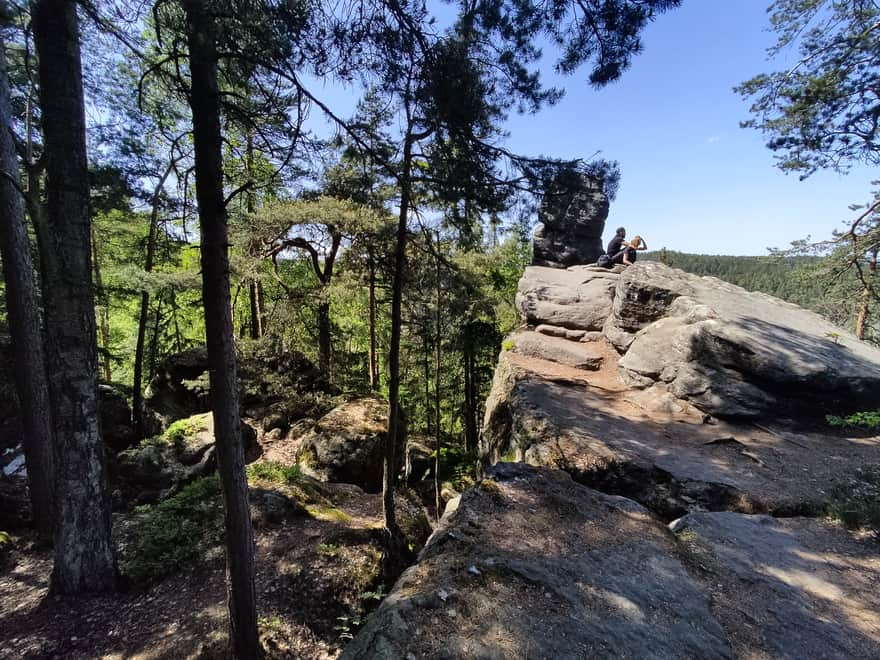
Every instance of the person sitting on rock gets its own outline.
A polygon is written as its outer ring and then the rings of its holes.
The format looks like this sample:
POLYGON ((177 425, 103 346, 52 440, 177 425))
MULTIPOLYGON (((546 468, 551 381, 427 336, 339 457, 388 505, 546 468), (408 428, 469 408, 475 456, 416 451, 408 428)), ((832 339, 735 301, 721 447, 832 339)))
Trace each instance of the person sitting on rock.
POLYGON ((636 260, 638 250, 647 250, 647 244, 641 237, 637 235, 630 242, 622 241, 623 248, 617 254, 612 257, 612 264, 622 264, 626 266, 632 265, 636 260))
POLYGON ((626 232, 624 227, 618 227, 613 238, 609 243, 606 252, 609 257, 615 257, 621 250, 625 241, 626 232))

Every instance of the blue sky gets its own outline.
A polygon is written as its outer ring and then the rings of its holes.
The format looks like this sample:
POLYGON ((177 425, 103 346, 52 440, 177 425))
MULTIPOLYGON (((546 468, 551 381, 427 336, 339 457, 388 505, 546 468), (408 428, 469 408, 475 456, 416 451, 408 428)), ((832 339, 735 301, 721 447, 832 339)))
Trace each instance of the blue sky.
POLYGON ((585 71, 570 77, 546 79, 566 86, 566 96, 558 105, 533 116, 519 116, 510 118, 508 146, 517 152, 558 157, 587 157, 599 150, 603 157, 621 162, 621 187, 606 224, 606 240, 620 224, 645 237, 650 247, 714 254, 766 254, 766 247, 786 247, 793 240, 806 237, 823 238, 853 214, 847 206, 870 199, 870 181, 879 175, 866 167, 855 169, 847 176, 822 171, 801 182, 796 174, 784 174, 774 166, 773 155, 760 132, 738 128, 740 121, 748 118, 749 103, 731 90, 734 86, 756 74, 782 67, 766 61, 766 48, 776 40, 768 31, 767 0, 684 0, 682 7, 659 17, 644 33, 644 50, 620 81, 598 91, 587 86, 585 71))

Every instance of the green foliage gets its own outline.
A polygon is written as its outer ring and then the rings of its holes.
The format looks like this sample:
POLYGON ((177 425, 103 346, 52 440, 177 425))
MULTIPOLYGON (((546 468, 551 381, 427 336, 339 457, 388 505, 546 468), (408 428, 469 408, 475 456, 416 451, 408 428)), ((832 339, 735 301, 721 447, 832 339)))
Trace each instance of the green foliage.
POLYGON ((334 627, 339 632, 339 638, 343 640, 351 640, 358 629, 362 626, 366 619, 367 614, 378 606, 387 594, 381 584, 378 589, 362 591, 359 595, 357 601, 351 610, 349 614, 337 617, 339 624, 334 627))
POLYGON ((770 50, 770 56, 787 55, 796 47, 799 59, 793 67, 787 63, 784 71, 758 75, 735 89, 745 97, 753 97, 752 118, 742 126, 755 128, 770 136, 768 147, 779 153, 779 165, 782 169, 802 172, 804 177, 823 167, 845 171, 853 162, 880 163, 876 125, 877 120, 876 91, 880 61, 880 40, 878 36, 880 9, 874 0, 775 0, 769 10, 772 30, 776 32, 779 41, 770 50))
POLYGON ((223 536, 223 507, 219 477, 213 476, 197 480, 157 504, 138 507, 138 515, 132 535, 131 547, 123 555, 120 564, 123 574, 138 582, 153 580, 180 570, 181 566, 196 560, 204 554, 205 550, 221 543, 223 536))
POLYGON ((249 464, 246 469, 249 482, 259 480, 281 485, 288 484, 292 484, 298 482, 302 476, 301 467, 297 464, 287 466, 277 462, 269 461, 262 461, 249 464))
POLYGON ((208 427, 207 415, 196 415, 191 417, 178 420, 169 425, 161 437, 162 441, 173 446, 180 451, 186 444, 187 439, 191 438, 200 432, 206 430, 208 427))
POLYGON ((875 532, 880 532, 880 466, 875 465, 862 468, 857 468, 850 478, 837 482, 830 491, 831 504, 829 508, 829 514, 833 517, 840 520, 849 527, 854 528, 865 527, 871 529, 875 532))
POLYGON ((880 429, 880 410, 874 411, 864 411, 855 413, 844 417, 831 415, 826 415, 826 420, 831 426, 840 427, 859 428, 871 430, 874 429, 880 429))

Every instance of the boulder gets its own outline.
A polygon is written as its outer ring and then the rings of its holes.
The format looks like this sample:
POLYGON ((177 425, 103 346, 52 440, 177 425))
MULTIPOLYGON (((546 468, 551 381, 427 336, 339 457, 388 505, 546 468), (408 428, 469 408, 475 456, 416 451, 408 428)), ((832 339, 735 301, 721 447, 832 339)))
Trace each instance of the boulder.
POLYGON ((601 239, 610 204, 600 179, 584 174, 579 174, 560 180, 545 194, 538 212, 539 224, 534 235, 533 265, 561 268, 577 264, 594 263, 603 251, 601 239))
POLYGON ((751 292, 714 278, 693 276, 657 263, 641 262, 627 269, 620 277, 615 293, 613 313, 615 327, 635 334, 619 365, 632 384, 640 387, 653 382, 667 383, 670 392, 714 416, 799 416, 874 408, 880 380, 880 349, 862 342, 818 315, 765 294, 751 292))
POLYGON ((428 444, 432 439, 423 436, 422 438, 409 438, 406 445, 404 474, 406 483, 413 483, 422 480, 427 473, 433 475, 434 469, 434 451, 428 444))
POLYGON ((861 341, 812 312, 761 293, 750 292, 715 278, 695 276, 656 262, 641 261, 619 272, 578 266, 563 270, 529 266, 519 282, 516 304, 525 322, 546 334, 575 339, 566 332, 585 332, 579 339, 599 329, 622 355, 620 366, 624 381, 632 388, 646 388, 661 382, 672 396, 689 401, 707 413, 719 417, 812 416, 873 408, 880 379, 880 349, 861 341))
MULTIPOLYGON (((163 435, 144 441, 137 447, 120 452, 113 465, 114 486, 119 489, 123 500, 139 504, 155 502, 166 492, 186 484, 196 478, 213 473, 216 468, 215 442, 212 413, 205 413, 174 422, 163 435)), ((251 462, 260 456, 260 448, 256 441, 256 431, 242 421, 242 439, 246 461, 251 462)))
POLYGON ((126 394, 116 387, 105 384, 99 384, 99 402, 100 426, 105 445, 113 452, 117 452, 127 449, 136 443, 138 439, 132 426, 132 415, 126 394))
POLYGON ((301 438, 298 461, 308 473, 324 481, 355 484, 370 492, 381 492, 383 469, 383 450, 388 424, 388 402, 374 397, 365 397, 341 404, 316 422, 313 428, 301 438))
POLYGON ((206 347, 200 346, 169 356, 157 367, 157 371, 147 388, 145 394, 145 404, 158 413, 166 425, 173 421, 210 410, 208 374, 209 366, 206 347))
POLYGON ((710 599, 677 558, 675 544, 665 528, 636 503, 576 485, 563 472, 502 463, 489 472, 486 479, 451 502, 415 565, 405 572, 392 591, 345 650, 342 658, 614 658, 734 658, 724 632, 710 610, 710 599))
POLYGON ((880 598, 876 586, 880 581, 880 563, 875 542, 868 539, 857 540, 844 529, 824 519, 789 518, 781 519, 765 516, 720 512, 690 514, 670 524, 688 561, 697 569, 693 572, 712 594, 713 612, 725 629, 738 658, 823 659, 878 657, 878 617, 880 598))
MULTIPOLYGON (((254 419, 268 431, 279 427, 283 432, 294 422, 305 417, 312 417, 325 413, 329 408, 328 401, 338 392, 328 383, 321 371, 301 353, 289 349, 278 339, 269 336, 248 345, 248 352, 238 354, 239 365, 240 399, 246 417, 254 419)), ((210 407, 207 351, 205 347, 196 347, 168 357, 160 365, 145 394, 145 403, 160 416, 165 426, 178 419, 209 411, 210 407)))
POLYGON ((880 438, 858 440, 842 435, 829 435, 820 429, 794 432, 742 422, 703 423, 706 415, 671 394, 663 384, 642 390, 629 390, 618 379, 613 365, 605 365, 599 372, 583 371, 584 380, 573 380, 570 369, 541 362, 511 351, 501 353, 487 404, 480 440, 480 457, 486 466, 502 460, 524 461, 534 465, 564 469, 580 483, 635 499, 668 521, 694 510, 732 510, 748 513, 819 513, 828 507, 831 488, 859 466, 880 463, 880 438))
POLYGON ((527 268, 519 282, 516 297, 516 306, 525 322, 530 325, 553 325, 571 330, 592 331, 601 330, 612 309, 615 288, 619 278, 618 274, 603 270, 599 271, 576 267, 564 270, 534 266, 527 268))
POLYGON ((555 362, 579 369, 593 370, 600 368, 603 358, 586 344, 559 337, 555 337, 536 332, 526 331, 520 331, 511 335, 509 339, 513 342, 515 351, 522 354, 555 362))

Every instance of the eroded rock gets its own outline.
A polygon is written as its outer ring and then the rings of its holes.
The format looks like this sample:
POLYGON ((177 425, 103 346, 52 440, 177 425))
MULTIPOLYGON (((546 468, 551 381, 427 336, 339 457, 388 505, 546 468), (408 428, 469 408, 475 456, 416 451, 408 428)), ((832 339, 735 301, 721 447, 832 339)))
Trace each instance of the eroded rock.
POLYGON ((560 182, 544 196, 538 212, 539 224, 534 235, 533 264, 561 268, 577 264, 593 263, 603 251, 601 239, 609 209, 609 203, 600 179, 582 174, 560 182))
POLYGON ((455 506, 451 503, 439 526, 420 555, 418 563, 406 571, 393 590, 344 652, 342 658, 620 658, 733 658, 723 630, 710 612, 710 600, 677 559, 674 544, 667 531, 636 503, 576 485, 564 472, 503 463, 492 470, 483 482, 465 492, 455 506))
POLYGON ((316 422, 311 430, 302 437, 299 452, 299 462, 307 472, 324 481, 356 484, 368 492, 379 492, 382 487, 383 446, 388 424, 388 402, 371 396, 342 403, 316 422))
POLYGON ((880 656, 877 613, 880 609, 880 599, 876 587, 880 580, 880 558, 871 540, 857 541, 844 529, 825 520, 799 518, 785 519, 721 512, 690 514, 670 525, 700 579, 713 594, 713 612, 727 632, 739 658, 766 657, 796 660, 804 658, 867 658, 880 656))

